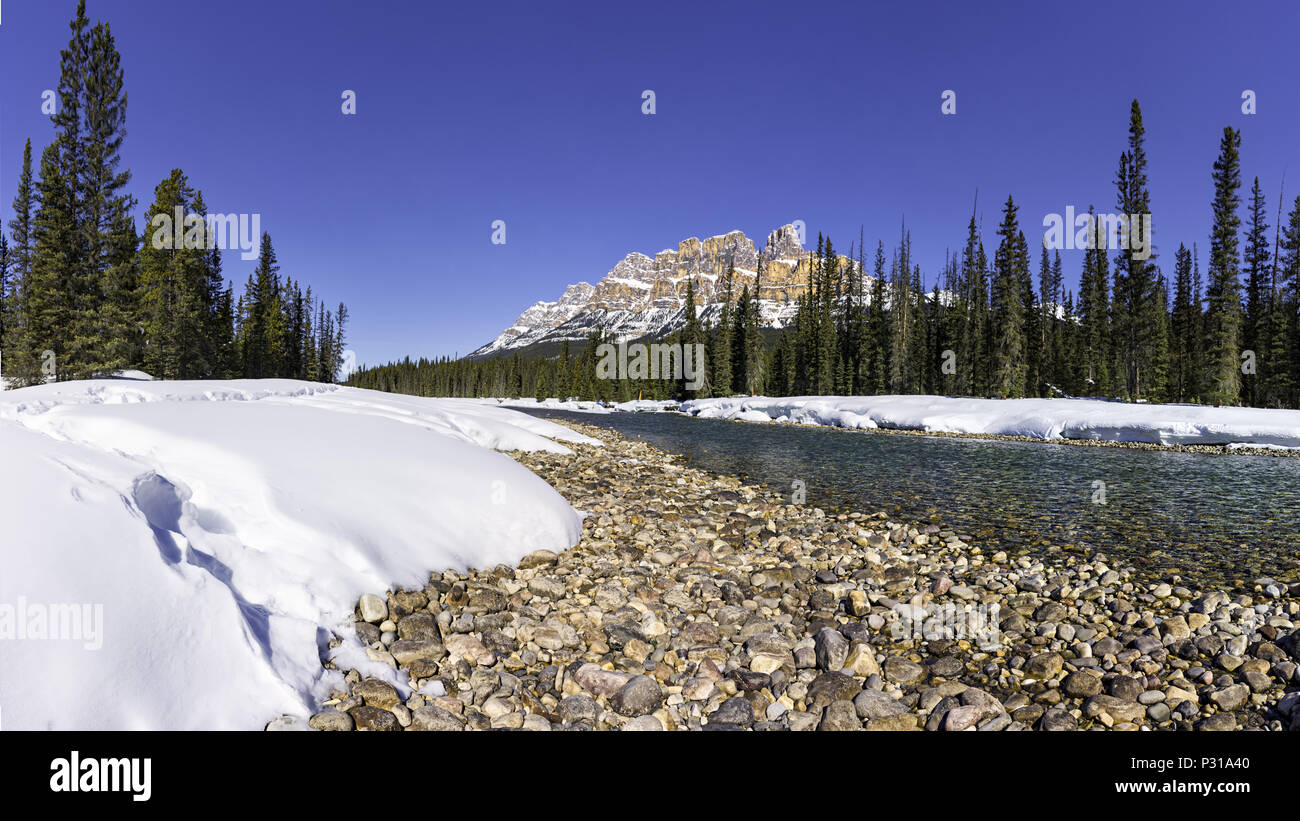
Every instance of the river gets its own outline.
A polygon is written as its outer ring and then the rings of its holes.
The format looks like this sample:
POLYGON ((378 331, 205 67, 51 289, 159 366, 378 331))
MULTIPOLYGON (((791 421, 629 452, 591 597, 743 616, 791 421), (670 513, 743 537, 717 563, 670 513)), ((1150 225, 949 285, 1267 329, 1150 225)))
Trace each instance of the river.
POLYGON ((1249 455, 1215 456, 1164 451, 912 435, 702 419, 666 413, 591 414, 529 409, 533 415, 607 427, 686 458, 694 466, 778 489, 790 499, 801 481, 808 503, 832 510, 886 511, 899 520, 937 523, 968 536, 987 553, 1000 549, 1013 553, 1099 552, 1132 564, 1151 577, 1244 589, 1258 577, 1300 582, 1300 459, 1249 455))

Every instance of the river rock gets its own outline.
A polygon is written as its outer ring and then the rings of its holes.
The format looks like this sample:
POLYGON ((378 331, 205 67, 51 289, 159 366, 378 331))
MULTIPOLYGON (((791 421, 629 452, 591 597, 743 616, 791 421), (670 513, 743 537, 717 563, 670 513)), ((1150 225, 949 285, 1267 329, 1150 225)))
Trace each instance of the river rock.
POLYGON ((397 731, 401 729, 396 717, 392 712, 375 706, 364 705, 351 708, 349 712, 355 724, 356 729, 360 731, 397 731))
POLYGON ((857 731, 863 729, 852 703, 844 700, 839 700, 831 703, 824 709, 822 717, 817 729, 821 731, 857 731))
POLYGON ((659 684, 651 677, 643 675, 633 677, 610 697, 610 706, 616 712, 625 716, 641 716, 657 710, 661 705, 663 697, 659 684))
POLYGON ((827 627, 820 629, 815 638, 815 649, 818 668, 824 671, 837 671, 843 668, 849 652, 849 643, 838 630, 827 627))
POLYGON ((1076 671, 1067 675, 1063 680, 1061 686, 1062 691, 1072 698, 1085 699, 1100 693, 1102 689, 1102 683, 1100 677, 1091 673, 1083 671, 1076 671))
POLYGON ((326 709, 312 716, 308 723, 311 728, 324 731, 350 731, 354 729, 354 721, 350 714, 333 709, 326 709))
POLYGON ((1083 715, 1088 718, 1096 718, 1104 714, 1109 715, 1116 723, 1138 721, 1147 714, 1145 708, 1137 702, 1109 695, 1100 694, 1092 697, 1085 701, 1083 707, 1083 715))

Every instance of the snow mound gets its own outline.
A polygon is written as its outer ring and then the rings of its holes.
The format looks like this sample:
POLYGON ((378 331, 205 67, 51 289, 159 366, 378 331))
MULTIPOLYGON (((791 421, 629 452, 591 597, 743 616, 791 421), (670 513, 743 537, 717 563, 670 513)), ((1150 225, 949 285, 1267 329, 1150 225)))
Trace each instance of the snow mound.
POLYGON ((1137 404, 1081 399, 1021 399, 1007 400, 907 395, 888 395, 864 397, 811 396, 776 398, 761 397, 695 400, 681 403, 680 411, 699 417, 762 421, 784 421, 802 424, 866 429, 883 428, 969 434, 1014 435, 1046 439, 1080 439, 1172 445, 1246 445, 1290 448, 1300 446, 1300 411, 1162 404, 1137 404))
POLYGON ((365 656, 349 624, 358 597, 397 586, 423 588, 431 571, 512 562, 535 549, 566 550, 580 539, 582 518, 548 484, 495 448, 568 452, 561 441, 599 443, 557 425, 506 409, 453 400, 434 400, 295 381, 155 382, 116 379, 50 384, 0 394, 0 712, 3 729, 258 729, 280 714, 304 716, 342 678, 321 668, 332 632, 346 639, 340 653, 365 656))

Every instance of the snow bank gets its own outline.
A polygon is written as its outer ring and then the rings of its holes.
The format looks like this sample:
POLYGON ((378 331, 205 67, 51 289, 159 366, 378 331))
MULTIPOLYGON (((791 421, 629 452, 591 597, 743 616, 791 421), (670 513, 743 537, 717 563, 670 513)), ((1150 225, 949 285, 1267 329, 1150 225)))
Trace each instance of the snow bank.
POLYGON ((699 417, 784 422, 852 428, 884 428, 971 434, 1016 435, 1047 439, 1083 439, 1160 444, 1248 444, 1257 446, 1300 447, 1300 411, 1157 404, 1136 404, 1091 400, 1061 399, 1026 399, 1006 400, 905 395, 862 397, 811 396, 778 398, 761 397, 695 400, 682 403, 680 411, 699 417))
POLYGON ((542 480, 494 448, 567 452, 561 441, 595 441, 515 411, 468 402, 426 399, 293 381, 166 382, 99 380, 46 385, 0 394, 0 719, 4 729, 258 729, 280 714, 305 715, 339 678, 320 669, 332 630, 346 638, 344 653, 360 649, 349 626, 358 596, 399 586, 423 587, 431 570, 511 562, 536 549, 565 550, 580 539, 582 517, 542 480))
POLYGON ((504 407, 546 409, 603 414, 614 412, 657 412, 676 409, 679 403, 674 400, 634 400, 626 402, 606 404, 594 401, 582 400, 561 400, 554 398, 539 400, 532 398, 508 399, 491 398, 470 400, 476 402, 504 407))

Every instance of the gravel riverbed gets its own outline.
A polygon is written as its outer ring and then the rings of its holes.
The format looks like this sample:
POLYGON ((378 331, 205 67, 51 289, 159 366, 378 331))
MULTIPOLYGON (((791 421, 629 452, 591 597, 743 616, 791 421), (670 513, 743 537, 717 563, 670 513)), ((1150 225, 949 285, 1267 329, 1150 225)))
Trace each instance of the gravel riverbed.
POLYGON ((1076 730, 1300 730, 1300 585, 1259 578, 1248 593, 1199 590, 1187 579, 1148 579, 1100 554, 986 555, 972 538, 934 524, 913 525, 870 511, 829 514, 735 479, 697 470, 664 452, 606 429, 570 423, 606 447, 573 445, 574 455, 511 453, 588 515, 579 545, 559 555, 539 550, 512 566, 434 573, 423 590, 375 591, 358 602, 355 625, 371 659, 407 671, 415 692, 404 699, 392 685, 345 670, 349 689, 326 701, 308 723, 320 730, 1076 730))

